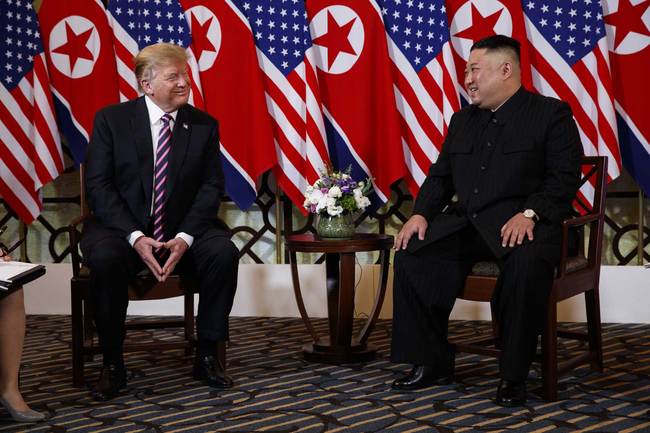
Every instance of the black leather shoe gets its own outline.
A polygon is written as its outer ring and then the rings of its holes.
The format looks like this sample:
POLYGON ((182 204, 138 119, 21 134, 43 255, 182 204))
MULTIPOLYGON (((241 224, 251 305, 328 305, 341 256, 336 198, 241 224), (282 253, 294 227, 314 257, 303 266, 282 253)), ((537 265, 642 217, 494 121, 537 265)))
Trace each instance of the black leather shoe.
POLYGON ((453 381, 453 374, 446 371, 441 372, 430 366, 420 366, 414 365, 411 371, 407 374, 395 380, 392 384, 392 388, 398 390, 415 390, 425 388, 434 385, 447 385, 453 381))
POLYGON ((216 360, 214 356, 205 356, 201 357, 196 357, 194 362, 193 375, 194 379, 201 381, 210 386, 213 387, 222 389, 231 388, 234 384, 233 380, 225 373, 223 366, 216 360))
POLYGON ((98 401, 107 401, 112 399, 118 395, 119 391, 126 387, 126 371, 123 367, 119 367, 111 364, 103 367, 98 381, 91 390, 91 394, 92 398, 98 401))
POLYGON ((506 407, 515 407, 524 405, 527 399, 525 382, 518 382, 501 379, 497 390, 496 399, 496 404, 506 407))

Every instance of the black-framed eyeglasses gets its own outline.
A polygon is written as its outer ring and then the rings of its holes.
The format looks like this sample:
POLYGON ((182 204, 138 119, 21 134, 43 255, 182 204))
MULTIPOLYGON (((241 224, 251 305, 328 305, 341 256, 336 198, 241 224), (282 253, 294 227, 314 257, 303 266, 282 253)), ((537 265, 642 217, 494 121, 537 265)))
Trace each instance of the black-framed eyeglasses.
MULTIPOLYGON (((1 240, 0 243, 0 252, 2 253, 2 257, 8 255, 15 250, 25 241, 25 237, 19 239, 16 243, 9 247, 5 245, 1 240)), ((2 226, 4 227, 0 227, 0 235, 6 231, 7 227, 8 226, 2 226)))

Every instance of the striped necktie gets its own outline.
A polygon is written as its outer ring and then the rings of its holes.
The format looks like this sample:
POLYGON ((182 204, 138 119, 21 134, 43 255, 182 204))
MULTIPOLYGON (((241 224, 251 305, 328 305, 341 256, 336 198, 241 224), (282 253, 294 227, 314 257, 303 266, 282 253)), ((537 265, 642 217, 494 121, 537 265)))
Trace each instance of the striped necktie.
POLYGON ((153 238, 157 241, 164 242, 165 205, 166 193, 166 183, 168 170, 169 154, 171 146, 171 128, 170 123, 173 117, 167 113, 161 117, 162 126, 160 130, 156 155, 156 159, 154 181, 154 197, 153 216, 153 238))

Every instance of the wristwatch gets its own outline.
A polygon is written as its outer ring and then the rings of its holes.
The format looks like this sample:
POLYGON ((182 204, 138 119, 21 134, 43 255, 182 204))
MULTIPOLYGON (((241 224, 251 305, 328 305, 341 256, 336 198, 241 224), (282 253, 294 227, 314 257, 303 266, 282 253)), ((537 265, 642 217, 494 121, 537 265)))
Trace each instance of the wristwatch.
POLYGON ((539 221, 539 218, 535 211, 531 209, 525 209, 523 212, 523 216, 527 218, 532 219, 535 223, 539 221))

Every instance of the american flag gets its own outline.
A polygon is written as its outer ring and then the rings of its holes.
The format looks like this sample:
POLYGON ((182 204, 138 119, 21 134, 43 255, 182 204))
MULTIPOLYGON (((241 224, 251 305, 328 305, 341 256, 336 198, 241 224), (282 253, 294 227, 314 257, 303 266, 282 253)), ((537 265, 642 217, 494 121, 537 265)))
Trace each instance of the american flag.
POLYGON ((394 87, 397 106, 402 118, 402 141, 405 162, 409 172, 408 181, 410 190, 416 194, 425 177, 429 167, 437 158, 452 114, 460 108, 458 92, 455 84, 456 74, 450 43, 449 28, 444 0, 419 1, 409 0, 383 0, 382 5, 382 12, 389 40, 389 51, 394 67, 395 83, 394 87))
MULTIPOLYGON (((191 42, 191 34, 182 8, 178 0, 112 0, 107 4, 111 23, 115 37, 115 49, 119 78, 120 100, 125 101, 138 97, 138 88, 135 76, 133 59, 142 48, 149 45, 162 42, 174 43, 187 49, 191 42)), ((193 55, 188 51, 188 64, 192 81, 192 90, 189 102, 198 107, 203 108, 202 95, 198 78, 198 68, 193 55)))
MULTIPOLYGON (((617 177, 620 173, 621 161, 618 144, 616 121, 614 108, 613 87, 609 64, 606 35, 600 2, 591 0, 551 1, 534 1, 530 0, 523 3, 529 41, 534 49, 532 60, 532 73, 534 86, 540 93, 558 98, 570 104, 579 129, 585 155, 608 155, 608 176, 610 180, 617 177)), ((588 187, 581 190, 587 199, 591 198, 593 191, 588 187)))
POLYGON ((250 23, 256 43, 260 65, 265 75, 265 90, 268 110, 274 120, 274 138, 278 162, 274 171, 280 185, 284 191, 301 210, 304 199, 303 193, 307 185, 314 182, 329 160, 327 151, 326 138, 311 41, 304 2, 296 0, 278 2, 273 0, 239 1, 250 23))
POLYGON ((0 194, 8 204, 25 223, 30 223, 40 214, 41 204, 39 188, 54 179, 64 168, 59 136, 53 112, 53 105, 49 89, 49 81, 37 18, 30 0, 4 0, 0 19, 0 39, 3 43, 4 59, 0 74, 0 175, 0 194))

